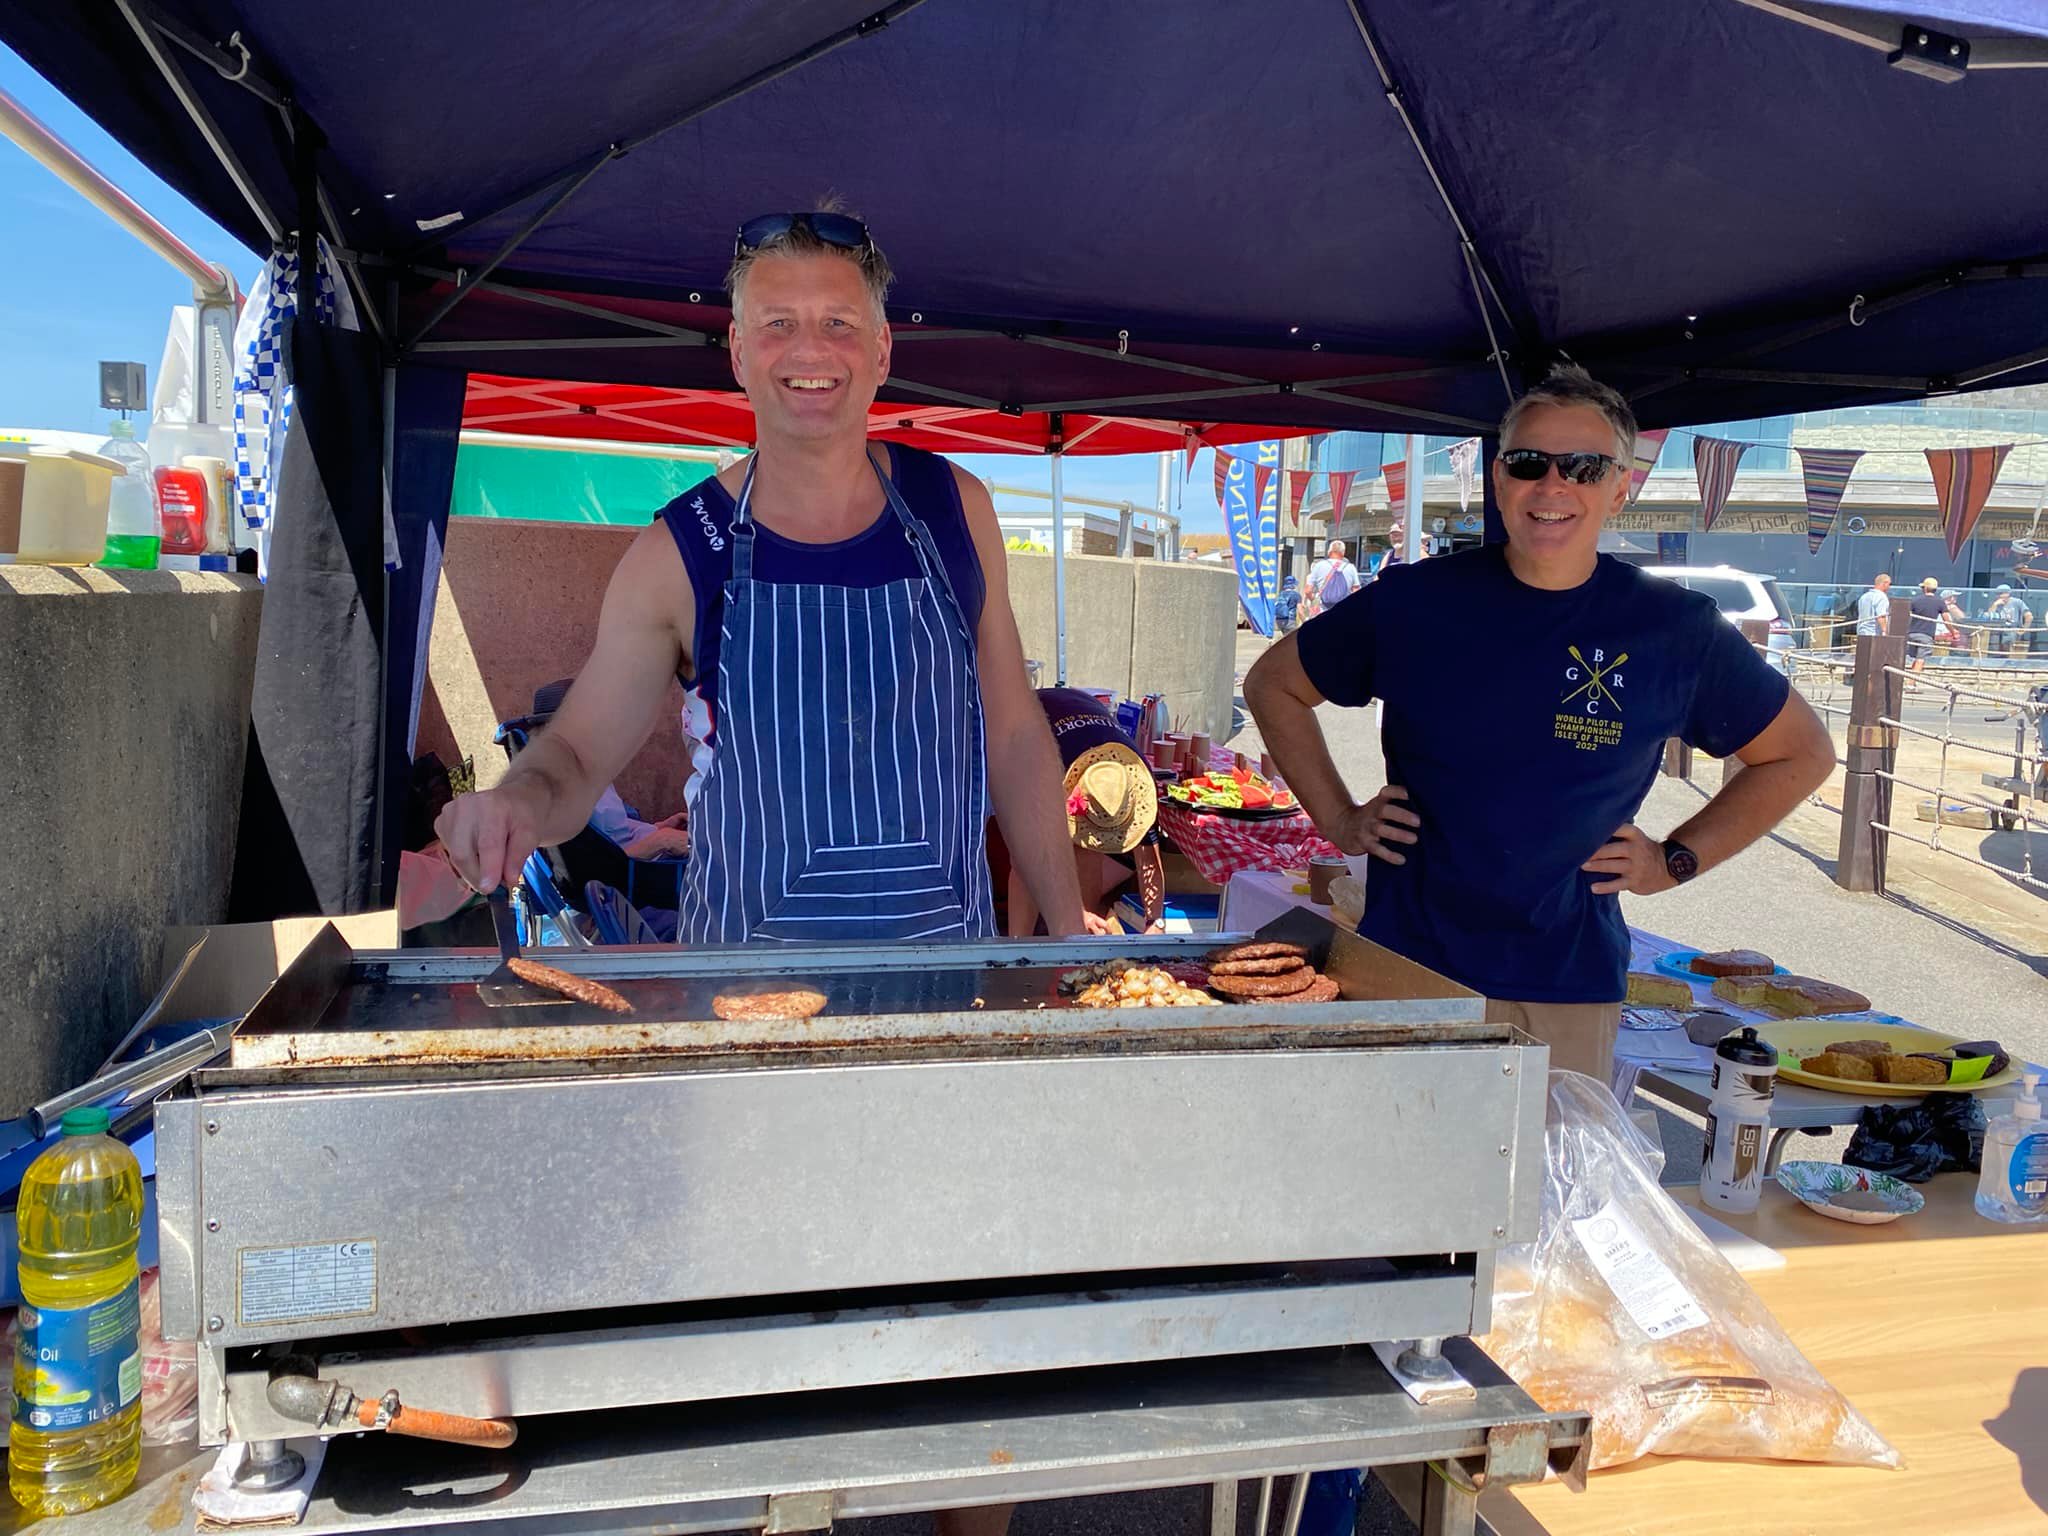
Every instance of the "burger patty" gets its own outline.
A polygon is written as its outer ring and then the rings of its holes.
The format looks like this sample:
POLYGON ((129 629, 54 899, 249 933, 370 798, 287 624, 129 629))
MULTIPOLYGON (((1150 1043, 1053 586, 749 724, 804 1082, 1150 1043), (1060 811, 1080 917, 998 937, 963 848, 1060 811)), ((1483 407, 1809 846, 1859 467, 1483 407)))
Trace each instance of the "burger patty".
POLYGON ((1321 977, 1311 968, 1302 963, 1297 969, 1277 975, 1217 975, 1212 970, 1210 984, 1212 990, 1234 999, 1283 999, 1310 988, 1321 977))
POLYGON ((1282 958, 1289 958, 1305 962, 1309 956, 1308 950, 1301 946, 1289 943, 1267 942, 1249 942, 1212 952, 1208 958, 1211 967, 1242 961, 1282 958))
POLYGON ((731 1021, 780 1021, 808 1019, 823 1011, 828 999, 822 994, 808 988, 773 992, 757 992, 716 995, 713 1000, 713 1012, 721 1019, 731 1021))
POLYGON ((1286 974, 1306 964, 1301 957, 1292 955, 1260 958, 1248 958, 1216 962, 1210 966, 1210 975, 1237 975, 1241 976, 1286 974))
POLYGON ((595 1006, 609 1012, 623 1014, 633 1012, 632 1006, 620 993, 599 983, 524 957, 506 960, 507 967, 521 980, 577 1002, 595 1006))

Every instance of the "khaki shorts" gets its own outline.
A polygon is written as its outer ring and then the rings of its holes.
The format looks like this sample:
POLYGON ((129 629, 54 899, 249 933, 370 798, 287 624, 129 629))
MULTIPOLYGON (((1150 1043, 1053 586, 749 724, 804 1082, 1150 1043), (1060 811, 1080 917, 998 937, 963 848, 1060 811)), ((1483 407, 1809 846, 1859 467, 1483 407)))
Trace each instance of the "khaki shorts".
POLYGON ((1569 1004, 1538 1002, 1521 1002, 1487 999, 1486 1021, 1516 1025, 1550 1047, 1550 1069, 1576 1071, 1592 1077, 1605 1087, 1611 1084, 1614 1051, 1623 1004, 1569 1004))

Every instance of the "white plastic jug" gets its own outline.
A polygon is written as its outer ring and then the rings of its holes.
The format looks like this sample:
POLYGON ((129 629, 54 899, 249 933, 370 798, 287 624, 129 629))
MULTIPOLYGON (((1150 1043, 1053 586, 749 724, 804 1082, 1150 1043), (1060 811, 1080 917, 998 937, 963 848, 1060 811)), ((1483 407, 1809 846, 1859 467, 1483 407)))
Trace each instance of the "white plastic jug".
POLYGON ((26 461, 17 562, 59 565, 90 565, 101 559, 105 552, 111 485, 124 468, 112 459, 79 450, 33 447, 26 461))

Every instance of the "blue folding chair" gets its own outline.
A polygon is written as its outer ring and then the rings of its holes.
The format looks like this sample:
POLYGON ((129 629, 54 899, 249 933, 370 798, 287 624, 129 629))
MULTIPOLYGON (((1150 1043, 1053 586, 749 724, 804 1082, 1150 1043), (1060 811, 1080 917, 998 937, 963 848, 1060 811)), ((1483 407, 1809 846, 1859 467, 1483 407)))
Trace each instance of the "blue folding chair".
MULTIPOLYGON (((521 928, 555 929, 565 944, 587 943, 586 930, 600 944, 661 941, 610 936, 635 930, 617 911, 644 908, 672 910, 679 904, 681 861, 633 859, 595 827, 587 825, 564 842, 537 850, 523 869, 523 891, 529 893, 521 928), (610 915, 602 917, 590 902, 592 889, 609 890, 617 900, 607 903, 610 915)), ((526 747, 534 731, 550 719, 566 695, 571 681, 563 678, 536 691, 532 713, 499 723, 493 738, 511 761, 526 747)))

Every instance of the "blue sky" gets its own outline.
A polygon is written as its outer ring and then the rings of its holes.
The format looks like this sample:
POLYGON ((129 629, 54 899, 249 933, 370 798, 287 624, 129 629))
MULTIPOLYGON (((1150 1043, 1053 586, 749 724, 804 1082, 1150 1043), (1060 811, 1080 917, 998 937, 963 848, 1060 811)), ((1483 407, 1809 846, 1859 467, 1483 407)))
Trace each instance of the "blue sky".
MULTIPOLYGON (((97 365, 100 360, 142 361, 154 385, 171 307, 191 299, 187 279, 113 223, 10 141, 0 138, 0 428, 37 428, 92 432, 105 429, 107 415, 99 410, 97 365)), ((232 267, 246 286, 258 266, 258 256, 180 197, 11 52, 0 46, 0 87, 204 257, 232 267)), ((1152 505, 1157 495, 1157 459, 1150 455, 1068 460, 1063 482, 1068 493, 1152 505)), ((1045 458, 1020 455, 961 455, 960 459, 982 477, 1007 485, 1049 488, 1051 471, 1045 458)), ((1211 489, 1210 454, 1203 452, 1187 485, 1186 529, 1196 533, 1221 528, 1211 489)))

